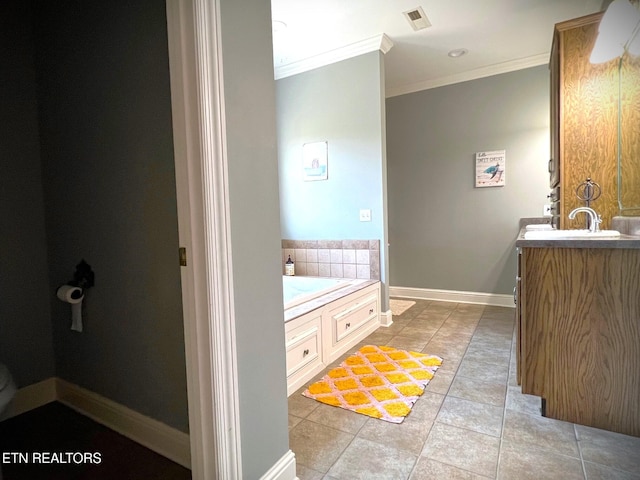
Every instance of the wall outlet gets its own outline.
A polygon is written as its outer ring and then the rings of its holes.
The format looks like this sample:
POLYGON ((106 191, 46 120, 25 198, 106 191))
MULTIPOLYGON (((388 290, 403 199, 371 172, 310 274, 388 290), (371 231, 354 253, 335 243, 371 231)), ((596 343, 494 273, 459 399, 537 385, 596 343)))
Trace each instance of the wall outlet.
POLYGON ((359 213, 359 218, 361 222, 370 222, 371 220, 371 210, 369 209, 361 209, 359 213))
POLYGON ((543 216, 552 216, 551 208, 551 204, 545 204, 543 208, 543 216))

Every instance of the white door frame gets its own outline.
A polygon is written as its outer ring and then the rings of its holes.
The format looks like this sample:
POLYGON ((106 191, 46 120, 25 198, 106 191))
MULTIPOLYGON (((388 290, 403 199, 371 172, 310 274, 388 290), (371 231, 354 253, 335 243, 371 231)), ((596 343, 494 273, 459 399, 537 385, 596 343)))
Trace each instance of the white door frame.
POLYGON ((181 268, 192 475, 194 479, 242 479, 234 311, 228 195, 226 138, 219 20, 220 16, 219 0, 167 0, 167 17, 179 233, 180 246, 187 249, 187 265, 181 268))

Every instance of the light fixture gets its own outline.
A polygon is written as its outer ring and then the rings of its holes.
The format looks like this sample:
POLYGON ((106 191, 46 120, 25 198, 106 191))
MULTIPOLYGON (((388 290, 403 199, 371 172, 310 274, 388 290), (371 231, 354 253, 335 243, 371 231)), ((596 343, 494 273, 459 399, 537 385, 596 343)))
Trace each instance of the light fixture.
POLYGON ((593 64, 603 63, 623 55, 625 49, 632 50, 637 50, 640 54, 640 42, 638 32, 640 28, 640 10, 631 5, 628 0, 614 0, 609 6, 601 20, 598 30, 598 35, 590 57, 590 62, 593 64))
POLYGON ((462 48, 458 48, 460 49, 455 49, 448 52, 448 56, 452 58, 457 58, 467 54, 469 50, 462 48))

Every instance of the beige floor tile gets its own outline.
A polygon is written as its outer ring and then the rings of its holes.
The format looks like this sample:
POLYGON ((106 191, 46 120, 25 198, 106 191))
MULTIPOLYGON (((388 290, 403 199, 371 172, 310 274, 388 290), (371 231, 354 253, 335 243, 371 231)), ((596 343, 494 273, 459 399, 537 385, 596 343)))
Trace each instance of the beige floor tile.
POLYGON ((289 442, 291 450, 295 453, 297 464, 304 466, 323 473, 327 472, 340 456, 355 436, 308 420, 304 420, 289 431, 289 442))
POLYGON ((357 434, 369 417, 359 414, 337 407, 324 404, 320 404, 317 408, 307 416, 307 419, 347 433, 357 434))
POLYGON ((294 427, 301 421, 304 420, 300 417, 299 417, 289 414, 288 417, 288 429, 290 430, 294 427))
POLYGON ((388 332, 381 327, 373 333, 366 338, 366 343, 373 345, 385 345, 395 336, 388 332))
POLYGON ((584 464, 587 480, 640 480, 640 475, 637 475, 619 470, 609 467, 585 461, 584 464))
POLYGON ((499 438, 436 422, 431 429, 421 456, 481 475, 492 477, 496 475, 500 442, 499 438))
POLYGON ((301 392, 307 387, 303 387, 288 397, 288 413, 297 417, 304 418, 314 410, 318 407, 319 403, 312 399, 302 396, 301 392))
POLYGON ((446 317, 441 316, 433 317, 424 317, 416 316, 416 317, 408 321, 407 327, 408 326, 420 328, 433 328, 437 329, 441 327, 445 323, 446 317))
POLYGON ((437 321, 444 322, 449 316, 451 312, 439 313, 425 310, 415 316, 414 319, 427 319, 433 321, 437 321))
POLYGON ((441 368, 436 371, 435 377, 430 381, 425 388, 425 392, 437 393, 445 395, 447 394, 455 376, 455 372, 446 372, 441 368))
POLYGON ((401 330, 402 331, 398 334, 404 337, 410 337, 422 341, 427 342, 434 336, 437 331, 437 327, 420 327, 408 326, 401 330))
POLYGON ((445 399, 437 417, 437 422, 474 431, 480 433, 500 438, 502 429, 503 415, 504 408, 454 397, 449 394, 445 399))
POLYGON ((417 456, 395 448, 357 437, 351 443, 335 464, 331 468, 328 473, 330 477, 341 480, 369 480, 373 479, 384 480, 407 480, 417 460, 417 456))
POLYGON ((464 355, 466 350, 467 344, 463 343, 458 344, 454 343, 449 343, 432 339, 425 345, 426 349, 422 351, 428 351, 445 359, 452 359, 460 361, 464 355))
POLYGON ((584 480, 583 470, 580 459, 540 450, 527 445, 516 445, 505 439, 502 444, 497 478, 501 480, 584 480))
POLYGON ((394 336, 399 334, 403 329, 411 323, 411 320, 407 319, 408 320, 398 320, 394 318, 393 322, 390 326, 386 327, 381 327, 378 329, 380 333, 394 336))
POLYGON ((506 386, 501 383, 497 383, 489 382, 475 378, 468 377, 456 376, 448 392, 450 396, 501 407, 505 406, 506 390, 506 386))
POLYGON ((475 378, 489 382, 507 384, 508 374, 509 369, 508 365, 497 365, 494 363, 490 363, 463 359, 458 369, 457 375, 475 378))
POLYGON ((303 465, 296 465, 296 475, 299 480, 323 480, 324 474, 320 472, 311 469, 303 465))
POLYGON ((573 424, 540 416, 535 416, 506 409, 505 416, 503 438, 513 444, 521 445, 526 448, 534 446, 540 449, 563 455, 579 458, 579 453, 573 424))
POLYGON ((503 366, 510 365, 511 350, 508 350, 486 346, 476 343, 471 343, 467 349, 464 358, 471 361, 478 361, 503 366))
POLYGON ((531 415, 537 416, 541 416, 541 398, 536 396, 521 393, 521 387, 509 385, 507 388, 506 407, 507 409, 531 415))
POLYGON ((421 457, 418 461, 410 478, 412 480, 431 480, 435 479, 452 480, 483 480, 491 478, 479 475, 430 459, 423 457, 421 457))
POLYGON ((388 340, 386 344, 387 345, 392 347, 409 351, 421 352, 426 345, 428 341, 414 338, 409 336, 397 335, 388 340))
POLYGON ((640 437, 634 437, 599 429, 578 425, 575 426, 579 445, 584 461, 587 461, 611 467, 638 475, 640 475, 640 437))
POLYGON ((426 307, 424 311, 431 313, 449 313, 456 309, 456 303, 440 301, 434 301, 429 302, 431 303, 426 307))
POLYGON ((419 455, 432 425, 434 421, 426 422, 412 422, 407 418, 400 424, 392 423, 373 418, 369 418, 357 435, 357 438, 361 438, 404 451, 417 456, 419 455))

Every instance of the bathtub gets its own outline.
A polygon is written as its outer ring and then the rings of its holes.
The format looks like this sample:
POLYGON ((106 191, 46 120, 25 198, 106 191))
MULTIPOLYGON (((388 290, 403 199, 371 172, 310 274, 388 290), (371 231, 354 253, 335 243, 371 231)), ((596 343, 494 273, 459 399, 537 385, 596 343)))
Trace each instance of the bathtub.
POLYGON ((283 301, 285 310, 293 307, 351 284, 353 280, 339 278, 313 277, 309 276, 283 276, 283 301))
POLYGON ((379 280, 292 276, 283 276, 283 292, 285 331, 287 378, 287 391, 290 395, 341 355, 361 341, 380 326, 380 284, 379 280))

